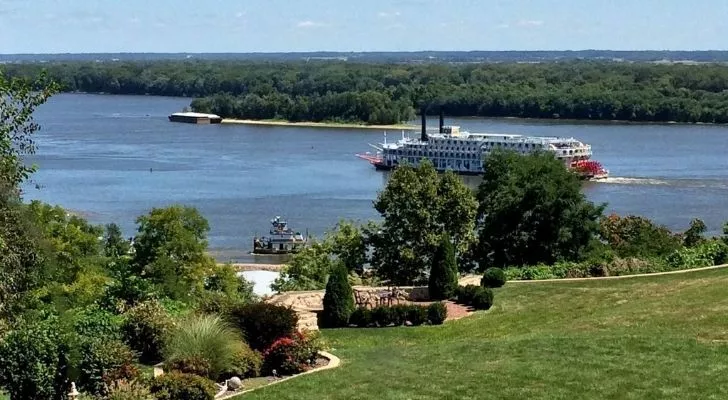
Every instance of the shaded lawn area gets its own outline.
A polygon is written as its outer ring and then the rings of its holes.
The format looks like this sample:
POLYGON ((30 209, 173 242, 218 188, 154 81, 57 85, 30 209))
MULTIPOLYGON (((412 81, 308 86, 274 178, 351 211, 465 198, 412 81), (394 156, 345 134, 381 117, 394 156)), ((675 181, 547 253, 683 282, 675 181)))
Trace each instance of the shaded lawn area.
POLYGON ((241 399, 459 399, 666 399, 718 399, 728 397, 728 268, 666 276, 585 282, 511 283, 496 291, 495 306, 489 311, 443 325, 412 328, 356 329, 326 330, 322 334, 342 362, 339 368, 302 377, 237 397, 241 399))

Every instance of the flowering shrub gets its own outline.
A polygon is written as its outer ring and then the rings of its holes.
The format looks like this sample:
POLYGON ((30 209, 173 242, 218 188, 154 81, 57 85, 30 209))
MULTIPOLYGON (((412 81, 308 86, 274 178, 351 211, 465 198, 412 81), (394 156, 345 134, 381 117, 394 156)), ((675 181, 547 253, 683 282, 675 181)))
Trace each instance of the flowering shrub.
POLYGON ((263 353, 264 361, 264 370, 269 373, 275 369, 279 374, 286 375, 301 373, 311 368, 316 361, 317 353, 322 347, 315 336, 298 331, 290 337, 284 337, 277 340, 263 353))

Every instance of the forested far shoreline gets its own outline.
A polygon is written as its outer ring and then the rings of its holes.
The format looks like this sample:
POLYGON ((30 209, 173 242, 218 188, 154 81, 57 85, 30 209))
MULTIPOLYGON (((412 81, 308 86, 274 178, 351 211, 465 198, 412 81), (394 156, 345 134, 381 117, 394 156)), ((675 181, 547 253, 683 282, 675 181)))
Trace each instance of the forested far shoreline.
POLYGON ((342 122, 373 124, 394 124, 413 119, 424 105, 428 114, 437 114, 440 105, 444 107, 448 116, 515 117, 527 118, 649 122, 728 123, 728 67, 716 64, 695 65, 627 63, 600 61, 578 61, 525 64, 516 63, 436 64, 357 63, 328 61, 304 62, 195 61, 106 62, 54 62, 42 64, 7 64, 0 68, 6 75, 33 77, 44 71, 67 92, 88 92, 118 94, 144 94, 195 98, 190 105, 194 111, 215 113, 227 118, 250 119, 281 119, 289 121, 342 122))

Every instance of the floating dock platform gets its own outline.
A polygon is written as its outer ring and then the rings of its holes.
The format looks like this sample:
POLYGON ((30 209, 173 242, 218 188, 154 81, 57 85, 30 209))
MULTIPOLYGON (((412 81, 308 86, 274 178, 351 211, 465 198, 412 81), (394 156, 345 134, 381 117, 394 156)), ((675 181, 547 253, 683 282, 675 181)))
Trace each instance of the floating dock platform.
POLYGON ((223 119, 219 116, 214 114, 197 113, 193 112, 181 112, 172 114, 168 117, 170 122, 177 122, 197 124, 212 124, 221 123, 223 119))

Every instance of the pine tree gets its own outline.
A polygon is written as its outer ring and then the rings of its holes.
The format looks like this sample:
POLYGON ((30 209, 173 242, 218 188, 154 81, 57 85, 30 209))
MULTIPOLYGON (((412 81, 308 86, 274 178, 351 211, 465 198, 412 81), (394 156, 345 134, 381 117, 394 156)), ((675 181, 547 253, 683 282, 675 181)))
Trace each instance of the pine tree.
POLYGON ((433 257, 429 280, 429 295, 431 300, 443 300, 452 297, 458 284, 458 271, 454 248, 453 244, 447 235, 443 235, 433 257))
POLYGON ((326 290, 323 300, 323 304, 322 325, 329 328, 342 327, 347 325, 350 316, 354 310, 354 303, 353 292, 348 279, 348 270, 344 265, 339 263, 333 269, 328 279, 326 290))

